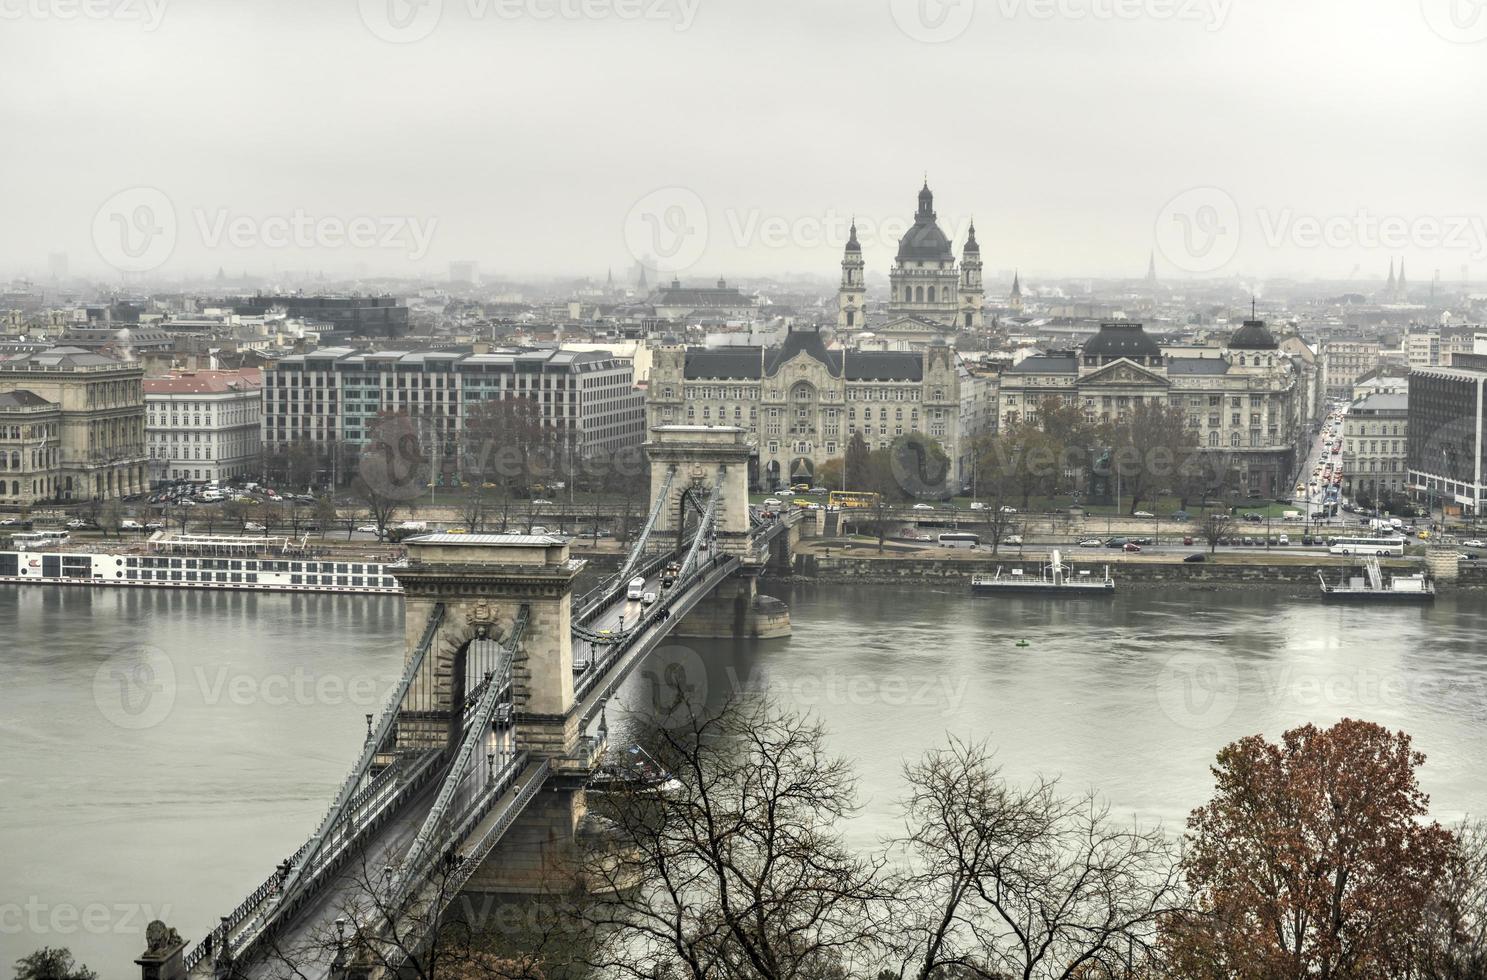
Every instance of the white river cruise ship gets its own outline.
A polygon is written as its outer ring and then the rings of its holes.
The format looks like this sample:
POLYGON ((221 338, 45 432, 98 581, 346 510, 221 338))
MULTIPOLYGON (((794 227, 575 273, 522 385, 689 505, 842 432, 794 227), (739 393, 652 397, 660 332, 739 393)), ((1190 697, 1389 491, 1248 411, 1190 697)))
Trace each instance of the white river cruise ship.
POLYGON ((393 594, 403 593, 391 570, 402 562, 399 558, 317 552, 303 538, 157 534, 136 548, 76 547, 63 536, 47 541, 26 540, 30 535, 17 535, 10 550, 0 552, 0 583, 273 591, 393 594))

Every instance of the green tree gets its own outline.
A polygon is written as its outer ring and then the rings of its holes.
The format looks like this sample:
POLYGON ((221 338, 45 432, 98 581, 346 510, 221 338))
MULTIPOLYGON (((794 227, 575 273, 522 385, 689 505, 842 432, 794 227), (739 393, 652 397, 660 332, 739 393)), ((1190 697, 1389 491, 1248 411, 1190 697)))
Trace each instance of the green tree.
POLYGON ((75 964, 73 955, 68 948, 45 947, 21 958, 15 962, 15 980, 97 980, 97 973, 86 966, 75 964))
POLYGON ((1129 513, 1134 513, 1143 501, 1153 500, 1158 490, 1174 484, 1180 467, 1196 449, 1196 434, 1187 424, 1182 409, 1154 402, 1142 402, 1122 416, 1111 428, 1111 459, 1112 477, 1119 476, 1122 497, 1130 495, 1129 513))
POLYGON ((854 431, 849 440, 844 458, 845 478, 848 491, 867 492, 869 475, 868 471, 870 450, 861 432, 854 431))

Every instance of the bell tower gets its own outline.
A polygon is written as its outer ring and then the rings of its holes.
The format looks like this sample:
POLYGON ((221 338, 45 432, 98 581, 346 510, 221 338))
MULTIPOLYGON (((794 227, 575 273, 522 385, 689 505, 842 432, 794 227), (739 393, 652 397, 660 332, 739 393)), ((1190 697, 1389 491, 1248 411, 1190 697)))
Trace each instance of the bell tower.
POLYGON ((969 228, 968 238, 963 250, 960 279, 959 298, 960 321, 958 327, 963 330, 976 330, 984 327, 984 291, 982 277, 982 262, 975 234, 974 221, 969 228))
POLYGON ((837 325, 839 330, 852 331, 865 329, 866 319, 864 264, 861 247, 858 240, 854 220, 844 254, 838 304, 839 308, 837 325))

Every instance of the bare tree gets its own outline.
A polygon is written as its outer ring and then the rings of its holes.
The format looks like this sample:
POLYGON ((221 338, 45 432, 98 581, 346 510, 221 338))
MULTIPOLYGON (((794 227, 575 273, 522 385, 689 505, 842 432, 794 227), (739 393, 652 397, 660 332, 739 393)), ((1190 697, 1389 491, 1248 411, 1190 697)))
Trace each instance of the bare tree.
POLYGON ((1201 534, 1208 545, 1210 554, 1214 553, 1219 544, 1230 537, 1234 530, 1235 523, 1232 517, 1223 513, 1211 513, 1206 515, 1201 525, 1201 534))
POLYGON ((1419 943, 1418 976, 1424 980, 1481 980, 1487 976, 1487 823, 1477 820, 1464 822, 1453 831, 1456 855, 1442 881, 1437 884, 1429 912, 1426 934, 1419 943))
POLYGON ((488 508, 488 504, 482 487, 474 486, 469 489, 462 501, 460 511, 462 524, 468 532, 473 534, 482 529, 488 508))
MULTIPOLYGON (((353 482, 352 490, 357 499, 366 505, 372 523, 377 529, 378 540, 386 540, 389 526, 402 504, 400 500, 382 491, 375 483, 358 476, 353 482)), ((348 521, 348 541, 350 537, 352 524, 348 521)))
POLYGON ((895 883, 889 917, 897 977, 932 980, 952 974, 989 980, 1008 978, 1073 978, 1120 975, 1136 961, 1151 961, 1158 919, 1177 902, 1180 881, 1175 846, 1161 830, 1117 825, 1092 794, 1062 798, 1055 780, 1041 779, 1024 788, 1007 783, 985 745, 954 740, 904 768, 910 791, 905 804, 906 833, 891 844, 904 852, 908 867, 895 883))
POLYGON ((868 913, 879 868, 877 861, 854 854, 839 835, 840 822, 856 811, 855 780, 846 761, 826 754, 824 730, 817 723, 758 701, 736 701, 704 719, 678 682, 660 707, 683 721, 658 735, 654 755, 681 783, 673 793, 618 793, 601 812, 612 822, 608 845, 584 863, 583 874, 596 900, 587 913, 598 941, 591 965, 603 975, 645 979, 662 976, 688 980, 799 980, 837 976, 869 949, 872 937, 868 913))
POLYGON ((338 516, 337 507, 332 496, 327 494, 317 497, 314 506, 314 518, 322 539, 326 536, 326 531, 335 526, 338 516))

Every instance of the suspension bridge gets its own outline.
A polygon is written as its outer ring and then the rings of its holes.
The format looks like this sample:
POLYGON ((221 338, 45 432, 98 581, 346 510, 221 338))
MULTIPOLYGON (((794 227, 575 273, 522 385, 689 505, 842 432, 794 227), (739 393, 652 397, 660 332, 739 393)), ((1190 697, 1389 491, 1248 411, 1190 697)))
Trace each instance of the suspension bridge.
POLYGON ((771 559, 787 555, 796 526, 791 518, 764 519, 747 505, 748 448, 742 429, 663 425, 651 431, 652 504, 645 524, 617 572, 579 596, 572 589, 584 567, 560 537, 524 535, 432 534, 409 540, 407 566, 395 570, 405 592, 407 647, 404 670, 381 715, 370 716, 365 744, 313 833, 194 944, 161 928, 138 963, 144 979, 390 976, 424 947, 447 905, 464 891, 516 894, 538 890, 558 845, 572 839, 583 811, 583 787, 605 752, 604 705, 631 671, 682 622, 696 623, 708 635, 776 635, 789 630, 777 613, 762 613, 755 580, 771 559), (658 598, 647 604, 627 598, 634 577, 658 598))

